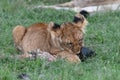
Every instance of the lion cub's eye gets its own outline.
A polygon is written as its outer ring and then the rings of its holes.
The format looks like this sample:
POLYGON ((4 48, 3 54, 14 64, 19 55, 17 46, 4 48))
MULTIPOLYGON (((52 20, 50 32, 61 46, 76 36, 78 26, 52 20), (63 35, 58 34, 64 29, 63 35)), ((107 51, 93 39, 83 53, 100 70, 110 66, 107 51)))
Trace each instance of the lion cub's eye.
POLYGON ((79 43, 82 43, 83 42, 83 38, 82 37, 79 41, 79 43))
POLYGON ((74 44, 70 42, 68 43, 66 44, 71 47, 71 46, 74 44))

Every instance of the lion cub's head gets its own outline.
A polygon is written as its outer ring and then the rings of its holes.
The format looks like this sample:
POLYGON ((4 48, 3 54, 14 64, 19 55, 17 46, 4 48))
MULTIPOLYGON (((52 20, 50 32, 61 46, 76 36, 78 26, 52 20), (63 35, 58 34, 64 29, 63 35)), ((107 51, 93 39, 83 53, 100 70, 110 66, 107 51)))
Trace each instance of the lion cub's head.
POLYGON ((83 14, 81 14, 81 12, 77 14, 76 14, 74 18, 73 22, 67 22, 62 24, 61 27, 61 37, 62 45, 63 45, 68 49, 73 50, 71 51, 75 53, 75 54, 79 53, 81 48, 83 45, 83 35, 85 31, 85 29, 84 31, 86 24, 87 26, 87 21, 83 14))
POLYGON ((60 25, 61 26, 54 24, 56 23, 51 23, 48 25, 52 27, 49 27, 49 30, 52 35, 51 34, 53 41, 54 39, 55 45, 56 43, 55 41, 58 40, 59 40, 60 44, 63 49, 69 50, 76 54, 80 52, 80 50, 83 45, 83 39, 84 29, 87 24, 87 21, 83 14, 79 13, 75 15, 73 22, 66 22, 60 25))

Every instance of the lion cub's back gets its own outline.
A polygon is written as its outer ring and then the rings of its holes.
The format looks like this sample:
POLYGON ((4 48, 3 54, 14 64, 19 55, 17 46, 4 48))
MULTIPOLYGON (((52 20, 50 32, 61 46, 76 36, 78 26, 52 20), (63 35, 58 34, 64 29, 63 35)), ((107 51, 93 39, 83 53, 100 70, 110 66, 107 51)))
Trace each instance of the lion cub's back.
POLYGON ((46 30, 48 26, 48 24, 44 23, 36 23, 32 25, 27 28, 28 31, 32 31, 41 30, 46 30))
POLYGON ((33 25, 27 28, 27 32, 24 37, 22 42, 23 50, 24 48, 24 53, 28 52, 33 50, 40 49, 44 51, 48 51, 50 46, 49 45, 49 36, 48 38, 49 34, 47 30, 47 27, 48 25, 44 23, 36 23, 38 24, 33 24, 33 25))

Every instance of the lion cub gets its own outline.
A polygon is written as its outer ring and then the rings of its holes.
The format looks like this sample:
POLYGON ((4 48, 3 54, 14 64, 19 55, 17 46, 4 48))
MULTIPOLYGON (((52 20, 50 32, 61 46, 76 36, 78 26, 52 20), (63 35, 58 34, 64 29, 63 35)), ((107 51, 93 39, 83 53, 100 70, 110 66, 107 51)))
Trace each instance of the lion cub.
POLYGON ((52 55, 54 55, 58 57, 66 58, 67 60, 72 62, 76 62, 80 61, 79 57, 76 54, 80 53, 80 50, 83 45, 83 39, 84 29, 87 23, 87 21, 84 16, 80 14, 76 14, 73 22, 68 22, 64 23, 59 26, 52 22, 48 23, 36 23, 26 28, 23 26, 19 25, 14 28, 12 33, 13 37, 13 40, 15 45, 17 49, 23 53, 21 56, 22 58, 29 57, 30 57, 29 52, 39 49, 42 51, 48 52, 52 55))

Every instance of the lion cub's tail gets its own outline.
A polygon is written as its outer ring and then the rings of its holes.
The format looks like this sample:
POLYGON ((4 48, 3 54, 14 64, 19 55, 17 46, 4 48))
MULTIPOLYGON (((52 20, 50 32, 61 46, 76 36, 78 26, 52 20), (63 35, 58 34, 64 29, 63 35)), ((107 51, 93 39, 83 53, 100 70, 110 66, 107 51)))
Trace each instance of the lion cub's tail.
POLYGON ((17 48, 17 49, 21 50, 20 49, 21 42, 27 30, 26 28, 20 25, 19 25, 15 27, 12 32, 13 39, 14 43, 17 48))

